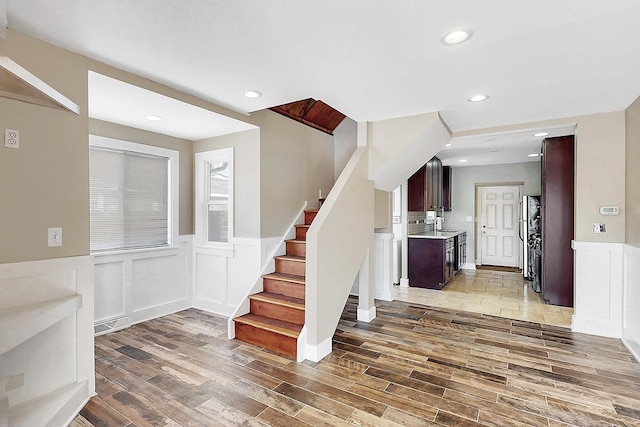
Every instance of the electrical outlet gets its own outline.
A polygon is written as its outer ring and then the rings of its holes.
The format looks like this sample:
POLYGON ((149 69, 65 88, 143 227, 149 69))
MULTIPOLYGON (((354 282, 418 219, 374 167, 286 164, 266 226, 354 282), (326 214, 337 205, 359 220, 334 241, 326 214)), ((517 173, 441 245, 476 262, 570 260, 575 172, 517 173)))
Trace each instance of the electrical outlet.
POLYGON ((8 148, 13 148, 18 149, 19 147, 19 132, 20 131, 11 129, 5 128, 5 147, 8 148))
POLYGON ((50 227, 52 228, 48 228, 48 246, 51 247, 62 246, 62 227, 50 227))

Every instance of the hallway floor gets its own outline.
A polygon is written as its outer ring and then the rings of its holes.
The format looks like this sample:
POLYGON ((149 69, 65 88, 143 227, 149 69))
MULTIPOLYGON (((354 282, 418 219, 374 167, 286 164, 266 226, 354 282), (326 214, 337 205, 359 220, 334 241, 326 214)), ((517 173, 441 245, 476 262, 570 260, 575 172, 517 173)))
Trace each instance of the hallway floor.
POLYGON ((403 302, 376 301, 377 317, 370 323, 356 321, 358 298, 350 297, 333 338, 333 353, 317 363, 307 361, 300 363, 238 340, 227 340, 226 318, 191 309, 153 320, 96 338, 96 395, 73 422, 70 427, 241 426, 255 427, 384 426, 541 427, 640 426, 640 366, 620 340, 574 333, 565 328, 403 302))
POLYGON ((418 303, 425 305, 492 315, 508 318, 565 327, 570 327, 573 308, 555 306, 546 304, 539 295, 531 289, 530 282, 524 279, 520 273, 486 270, 462 270, 441 290, 394 286, 395 300, 418 303))

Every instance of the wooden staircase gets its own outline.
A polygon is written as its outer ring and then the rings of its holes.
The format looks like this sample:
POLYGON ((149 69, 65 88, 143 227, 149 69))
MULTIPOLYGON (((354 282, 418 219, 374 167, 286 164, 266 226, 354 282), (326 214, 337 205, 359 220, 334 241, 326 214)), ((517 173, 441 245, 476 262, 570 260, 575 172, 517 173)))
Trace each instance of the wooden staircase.
POLYGON ((305 210, 305 224, 295 225, 296 231, 295 239, 286 240, 286 255, 275 257, 275 272, 263 276, 263 292, 250 295, 250 313, 234 319, 235 323, 235 335, 236 339, 266 348, 295 359, 297 355, 297 340, 305 321, 305 300, 306 234, 311 223, 317 214, 317 210, 305 210))

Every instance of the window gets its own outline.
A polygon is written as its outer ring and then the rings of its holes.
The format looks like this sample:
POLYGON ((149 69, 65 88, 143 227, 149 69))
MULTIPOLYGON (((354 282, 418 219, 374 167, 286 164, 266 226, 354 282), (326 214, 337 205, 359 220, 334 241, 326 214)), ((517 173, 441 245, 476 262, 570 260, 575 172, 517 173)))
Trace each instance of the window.
POLYGON ((233 149, 229 148, 196 154, 196 199, 197 207, 196 214, 197 242, 202 245, 213 245, 228 244, 233 234, 233 149))
POLYGON ((174 230, 177 235, 177 196, 176 198, 178 151, 90 135, 89 155, 90 183, 90 252, 167 246, 172 243, 174 230))

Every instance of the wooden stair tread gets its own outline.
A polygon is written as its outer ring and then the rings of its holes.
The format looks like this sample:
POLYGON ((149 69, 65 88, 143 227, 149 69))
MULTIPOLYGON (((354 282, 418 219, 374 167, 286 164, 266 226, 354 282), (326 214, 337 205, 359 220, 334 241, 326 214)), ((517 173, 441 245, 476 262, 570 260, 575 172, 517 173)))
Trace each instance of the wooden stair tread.
POLYGON ((305 285, 305 277, 291 274, 274 272, 263 276, 263 278, 268 278, 272 279, 285 281, 305 285))
POLYGON ((275 256, 274 259, 278 259, 291 261, 298 262, 306 262, 306 257, 293 255, 283 255, 281 256, 275 256))
POLYGON ((305 303, 304 299, 294 297, 275 293, 265 292, 254 294, 249 296, 250 299, 253 300, 265 302, 283 306, 296 309, 303 310, 305 309, 305 303))
POLYGON ((310 210, 306 210, 303 212, 308 213, 316 213, 320 210, 318 209, 308 209, 310 210))
POLYGON ((306 240, 293 239, 289 239, 284 242, 298 243, 305 244, 306 244, 306 240))
POLYGON ((310 224, 296 224, 295 227, 298 228, 309 228, 310 226, 310 224))
POLYGON ((244 315, 234 319, 235 322, 241 323, 253 326, 257 328, 265 330, 293 338, 297 339, 303 326, 276 319, 250 313, 244 315))

